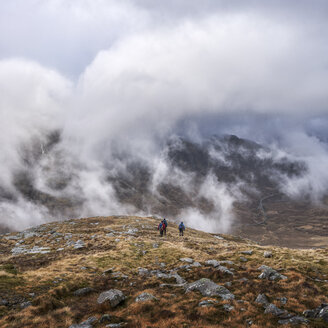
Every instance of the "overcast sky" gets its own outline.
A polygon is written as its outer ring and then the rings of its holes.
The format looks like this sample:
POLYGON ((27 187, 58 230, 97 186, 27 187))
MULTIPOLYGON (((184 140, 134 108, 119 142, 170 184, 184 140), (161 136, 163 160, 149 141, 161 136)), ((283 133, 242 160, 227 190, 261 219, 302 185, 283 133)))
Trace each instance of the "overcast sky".
MULTIPOLYGON (((148 157, 156 152, 156 142, 176 133, 185 134, 197 139, 202 134, 232 133, 277 147, 308 164, 310 174, 297 183, 291 182, 288 188, 295 191, 307 188, 321 194, 328 189, 328 157, 326 144, 328 132, 328 1, 324 0, 169 0, 165 1, 139 0, 0 0, 0 186, 12 187, 12 173, 23 167, 20 148, 32 138, 43 138, 46 132, 57 128, 62 131, 62 147, 89 170, 81 179, 81 184, 91 197, 98 189, 100 203, 106 203, 110 193, 102 183, 102 165, 108 153, 103 149, 114 140, 139 156, 148 157)), ((31 203, 24 203, 15 209, 7 208, 4 215, 26 219, 31 203)), ((37 208, 35 216, 44 217, 37 208)))

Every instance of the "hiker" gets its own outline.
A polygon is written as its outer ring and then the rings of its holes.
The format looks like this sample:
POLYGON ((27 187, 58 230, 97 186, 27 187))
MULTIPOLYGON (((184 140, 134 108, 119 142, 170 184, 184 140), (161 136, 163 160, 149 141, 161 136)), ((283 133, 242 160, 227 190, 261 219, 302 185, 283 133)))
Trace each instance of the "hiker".
POLYGON ((179 236, 183 236, 184 234, 185 227, 182 221, 179 225, 179 236))
POLYGON ((158 229, 160 233, 160 236, 163 237, 163 233, 165 228, 165 225, 163 221, 161 221, 158 226, 158 229))
POLYGON ((164 235, 166 235, 167 225, 168 225, 166 220, 164 217, 163 222, 165 226, 164 229, 164 235))

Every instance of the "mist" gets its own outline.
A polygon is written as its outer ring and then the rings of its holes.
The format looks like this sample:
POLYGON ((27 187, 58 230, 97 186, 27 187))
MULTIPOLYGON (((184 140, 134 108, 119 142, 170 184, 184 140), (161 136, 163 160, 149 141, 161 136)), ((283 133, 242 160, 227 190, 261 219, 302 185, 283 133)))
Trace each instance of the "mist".
MULTIPOLYGON (((212 203, 212 212, 204 213, 192 206, 183 209, 171 219, 182 219, 190 226, 213 232, 228 232, 235 221, 233 205, 235 201, 247 201, 241 190, 247 188, 260 193, 244 181, 236 181, 232 184, 218 181, 210 171, 199 183, 195 174, 171 166, 168 159, 167 142, 182 137, 199 144, 213 135, 233 134, 269 147, 267 151, 255 155, 279 160, 283 158, 304 163, 307 171, 301 176, 276 176, 281 191, 293 198, 308 196, 314 202, 320 202, 328 187, 327 118, 328 90, 327 36, 326 3, 319 1, 314 5, 307 1, 295 3, 250 1, 247 7, 243 2, 207 1, 202 5, 195 1, 166 2, 160 5, 147 1, 72 1, 69 6, 65 1, 15 1, 0 4, 0 125, 1 150, 0 155, 0 224, 16 230, 51 220, 77 216, 128 214, 152 215, 152 209, 139 208, 119 202, 112 179, 122 172, 131 176, 130 163, 140 162, 150 171, 149 184, 152 195, 161 198, 156 188, 162 183, 168 183, 185 191, 194 203, 205 197, 212 203), (23 197, 16 176, 26 171, 36 189, 45 194, 72 202, 66 206, 79 209, 57 211, 23 197), (51 136, 56 130, 59 136, 55 143, 51 136)), ((227 162, 226 153, 213 150, 212 155, 219 162, 227 162)))

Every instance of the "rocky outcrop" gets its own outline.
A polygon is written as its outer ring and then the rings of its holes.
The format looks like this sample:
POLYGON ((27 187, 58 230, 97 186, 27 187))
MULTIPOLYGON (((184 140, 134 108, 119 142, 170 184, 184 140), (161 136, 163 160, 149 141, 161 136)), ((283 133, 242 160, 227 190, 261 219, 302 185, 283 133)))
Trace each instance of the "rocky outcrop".
POLYGON ((234 299, 234 295, 226 288, 215 283, 209 279, 205 278, 196 281, 192 283, 186 285, 185 288, 186 293, 193 291, 197 291, 201 293, 204 296, 218 296, 225 300, 234 299))
POLYGON ((125 296, 122 291, 115 289, 111 289, 100 294, 97 300, 98 304, 101 304, 105 302, 109 302, 110 305, 113 309, 125 300, 125 296))
POLYGON ((147 301, 156 300, 156 296, 155 298, 152 294, 145 292, 141 294, 136 297, 135 301, 138 302, 143 302, 147 301))
POLYGON ((258 278, 263 279, 267 279, 272 281, 277 280, 286 280, 287 278, 288 277, 279 273, 275 270, 265 265, 263 265, 258 268, 259 271, 263 271, 262 272, 258 277, 258 278))

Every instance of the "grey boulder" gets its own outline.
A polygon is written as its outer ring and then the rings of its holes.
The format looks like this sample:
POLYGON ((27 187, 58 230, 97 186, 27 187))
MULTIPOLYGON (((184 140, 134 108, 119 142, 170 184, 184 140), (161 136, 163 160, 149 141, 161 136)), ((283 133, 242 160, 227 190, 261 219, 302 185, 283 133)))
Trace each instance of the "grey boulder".
POLYGON ((308 320, 303 317, 299 316, 295 316, 293 317, 281 320, 278 321, 279 324, 308 324, 309 322, 308 320))
POLYGON ((275 270, 267 266, 263 265, 261 266, 257 269, 263 272, 258 276, 258 278, 263 279, 267 279, 272 281, 279 280, 286 280, 287 278, 288 277, 279 273, 275 270))
POLYGON ((220 265, 220 263, 216 260, 207 260, 206 262, 205 260, 205 265, 216 267, 220 265))
POLYGON ((287 311, 281 309, 274 305, 275 304, 270 303, 266 308, 264 312, 264 313, 269 314, 271 314, 275 316, 282 316, 287 314, 287 311))
POLYGON ((147 301, 156 300, 156 296, 155 298, 152 294, 145 292, 141 294, 136 297, 135 301, 138 302, 143 302, 147 301))
POLYGON ((265 307, 268 307, 266 306, 270 303, 269 302, 266 295, 264 294, 259 294, 255 300, 256 303, 261 304, 265 307))
POLYGON ((188 284, 185 285, 185 289, 186 293, 193 291, 198 291, 204 296, 219 296, 223 299, 225 300, 230 299, 234 299, 234 295, 227 289, 226 288, 215 283, 209 279, 205 278, 196 281, 192 283, 188 284))
POLYGON ((98 298, 97 300, 98 304, 101 304, 105 302, 109 302, 111 307, 113 308, 117 306, 125 300, 125 296, 122 291, 116 289, 112 289, 101 293, 98 298))

